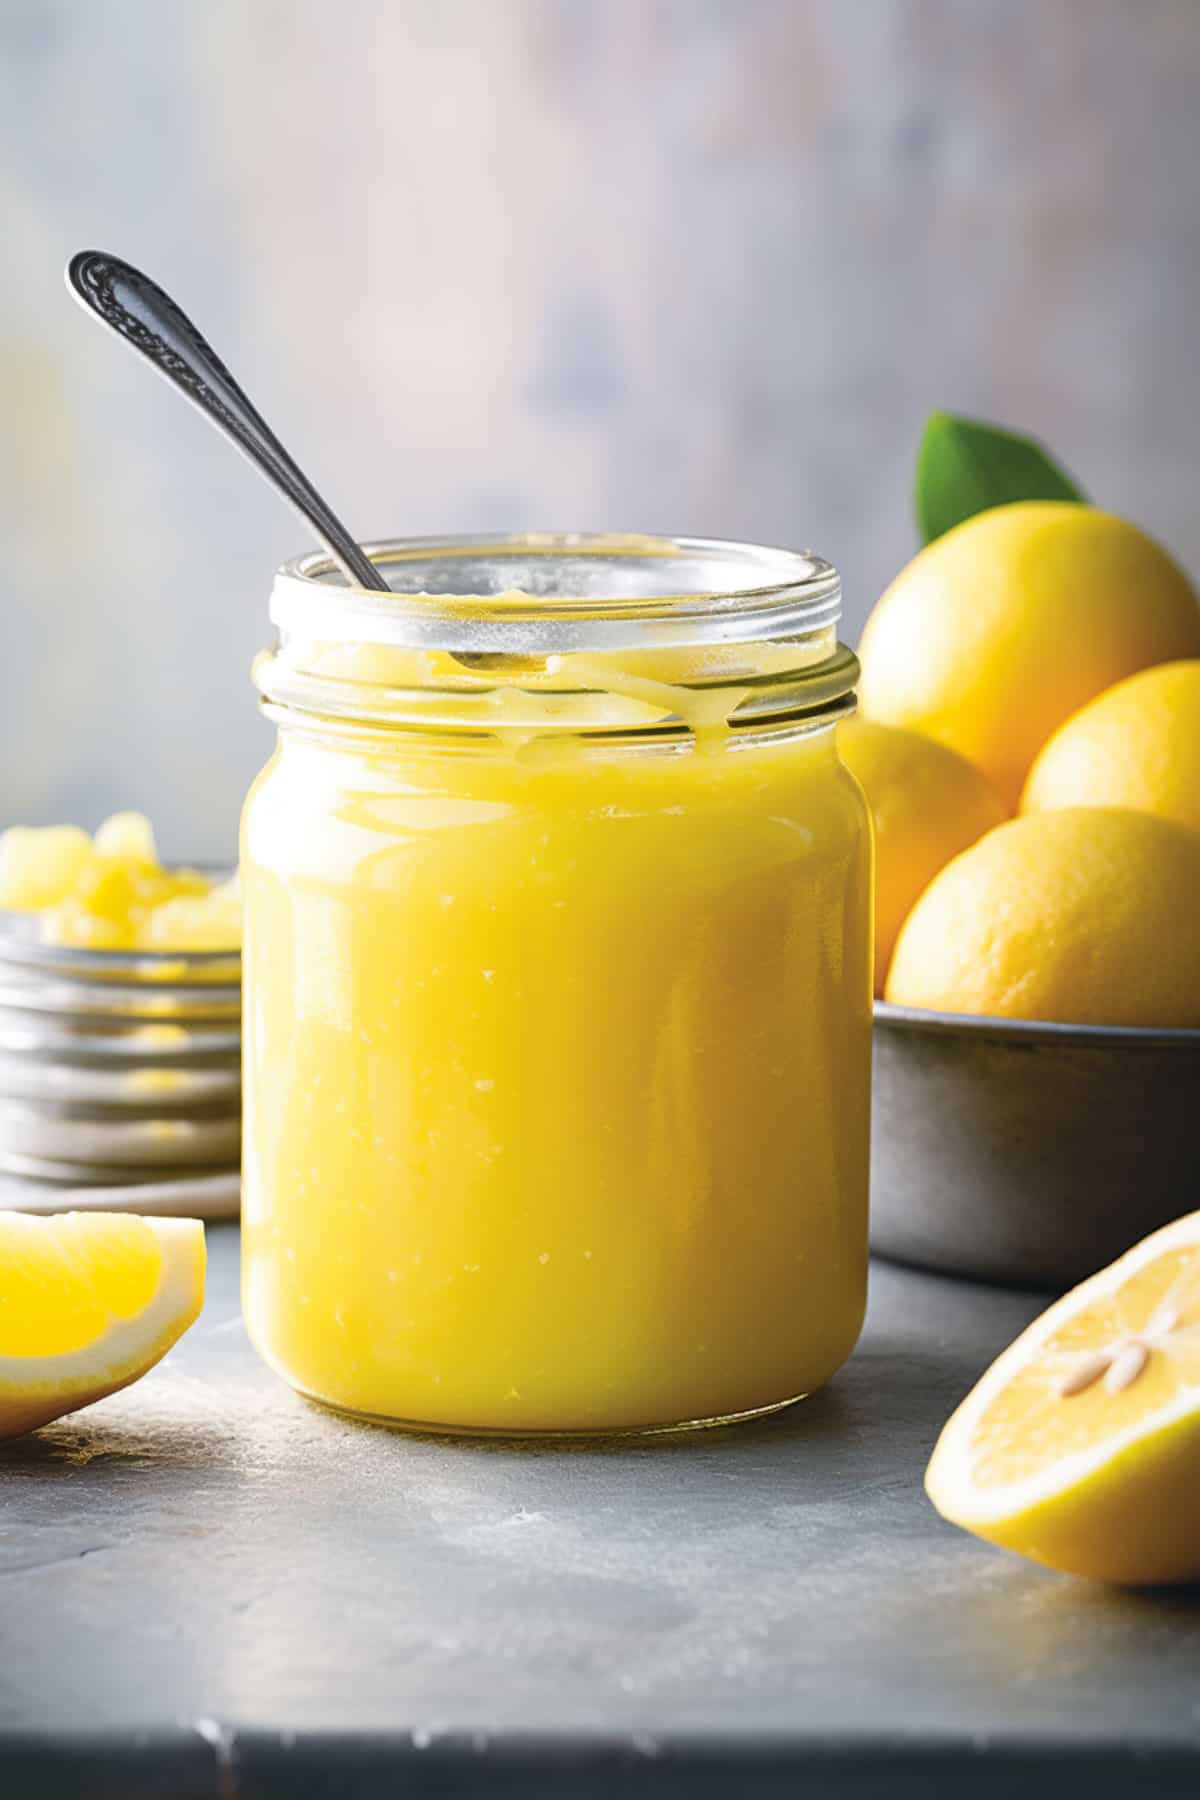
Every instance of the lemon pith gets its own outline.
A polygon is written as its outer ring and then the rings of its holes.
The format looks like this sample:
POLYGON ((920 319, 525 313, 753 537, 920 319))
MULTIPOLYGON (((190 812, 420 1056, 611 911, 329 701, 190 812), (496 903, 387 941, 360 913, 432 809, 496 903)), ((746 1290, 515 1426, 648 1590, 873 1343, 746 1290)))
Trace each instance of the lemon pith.
POLYGON ((1159 1231, 1051 1307, 994 1363, 946 1425, 929 1466, 925 1487, 938 1510, 955 1524, 1058 1569, 1114 1583, 1145 1584, 1200 1578, 1200 1516, 1193 1499, 1200 1476, 1200 1214, 1192 1214, 1159 1231))

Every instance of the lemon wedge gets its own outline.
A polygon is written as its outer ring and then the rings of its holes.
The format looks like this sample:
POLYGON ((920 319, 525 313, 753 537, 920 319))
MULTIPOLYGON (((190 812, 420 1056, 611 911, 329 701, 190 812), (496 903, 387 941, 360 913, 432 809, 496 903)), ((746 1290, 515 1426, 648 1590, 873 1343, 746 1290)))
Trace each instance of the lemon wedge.
POLYGON ((1200 1579, 1200 1229, 1200 1213, 1192 1213, 1155 1233, 1050 1307, 996 1361, 947 1423, 925 1476, 928 1495, 945 1518, 990 1541, 1060 1570, 1111 1583, 1139 1585, 1200 1579))
POLYGON ((70 1213, 46 1218, 0 1211, 0 1440, 19 1435, 127 1386, 159 1361, 199 1314, 204 1295, 205 1245, 203 1224, 193 1219, 146 1219, 128 1214, 70 1213))

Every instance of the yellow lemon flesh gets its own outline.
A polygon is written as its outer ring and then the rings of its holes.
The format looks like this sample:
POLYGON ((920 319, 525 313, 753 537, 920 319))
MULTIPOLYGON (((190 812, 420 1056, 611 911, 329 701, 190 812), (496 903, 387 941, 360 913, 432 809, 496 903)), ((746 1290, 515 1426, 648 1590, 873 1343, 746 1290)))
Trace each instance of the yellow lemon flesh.
POLYGON ((948 1012, 1092 1024, 1171 1027, 1200 1027, 1200 833, 1144 813, 1118 808, 1075 808, 1025 816, 998 827, 944 868, 918 901, 899 935, 886 988, 887 998, 897 1004, 948 1012))
POLYGON ((1161 665, 1127 678, 1088 704, 1063 725, 1042 750, 1031 771, 1022 800, 1022 811, 1040 811, 1076 806, 1115 806, 1137 808, 1200 830, 1200 658, 1161 665))
POLYGON ((196 1220, 148 1219, 126 1214, 72 1213, 46 1218, 0 1211, 0 1440, 19 1435, 128 1385, 158 1362, 199 1314, 204 1295, 205 1247, 203 1224, 196 1220))
POLYGON ((984 770, 1013 811, 1032 761, 1052 733, 1084 704, 1128 675, 1161 662, 1200 656, 1200 607, 1188 578, 1166 553, 1133 525, 1088 506, 1050 501, 1014 503, 979 513, 922 550, 892 582, 869 619, 861 646, 860 704, 864 718, 919 730, 956 750, 984 770))
POLYGON ((979 1536, 1060 1570, 1116 1584, 1149 1584, 1200 1580, 1200 1237, 1200 1213, 1194 1213, 1159 1231, 1049 1308, 993 1365, 947 1423, 925 1476, 927 1492, 944 1517, 979 1536))
POLYGON ((840 757, 863 787, 873 818, 875 837, 875 985, 881 995, 897 935, 918 897, 943 866, 1009 815, 997 793, 980 771, 951 750, 916 733, 855 718, 840 725, 838 736, 840 757))
POLYGON ((241 902, 236 879, 218 886, 194 868, 166 869, 160 863, 150 822, 142 814, 126 812, 113 815, 99 827, 93 839, 77 827, 11 828, 0 835, 0 908, 38 913, 42 940, 75 948, 216 951, 238 949, 241 936, 241 902))

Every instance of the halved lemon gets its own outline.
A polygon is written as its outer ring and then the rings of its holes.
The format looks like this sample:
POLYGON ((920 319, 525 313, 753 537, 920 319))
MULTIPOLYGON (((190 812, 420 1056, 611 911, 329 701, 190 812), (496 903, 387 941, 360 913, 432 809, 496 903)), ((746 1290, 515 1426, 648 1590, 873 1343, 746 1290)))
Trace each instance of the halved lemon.
POLYGON ((1001 1355, 947 1423, 926 1474, 926 1491, 943 1516, 979 1536, 1060 1570, 1112 1583, 1136 1585, 1200 1580, 1200 1213, 1192 1213, 1155 1233, 1050 1307, 1001 1355))
POLYGON ((0 1440, 19 1435, 127 1386, 160 1360, 198 1315, 204 1298, 205 1242, 202 1222, 184 1219, 149 1219, 127 1214, 70 1213, 46 1218, 0 1211, 0 1440))

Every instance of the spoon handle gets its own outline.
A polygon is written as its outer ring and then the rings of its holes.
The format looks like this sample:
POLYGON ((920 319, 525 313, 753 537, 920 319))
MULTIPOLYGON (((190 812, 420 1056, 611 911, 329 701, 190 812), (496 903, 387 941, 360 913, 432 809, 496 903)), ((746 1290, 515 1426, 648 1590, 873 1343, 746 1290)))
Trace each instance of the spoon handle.
POLYGON ((387 582, 296 464, 195 325, 161 287, 126 262, 98 251, 81 251, 72 258, 67 269, 68 285, 81 302, 144 356, 232 441, 262 472, 301 515, 352 583, 371 590, 387 591, 387 582))

